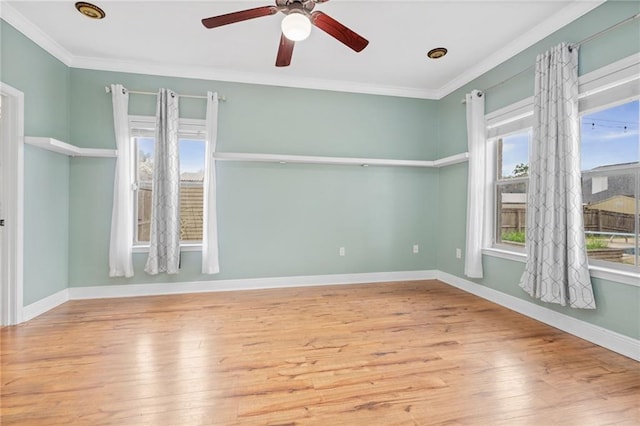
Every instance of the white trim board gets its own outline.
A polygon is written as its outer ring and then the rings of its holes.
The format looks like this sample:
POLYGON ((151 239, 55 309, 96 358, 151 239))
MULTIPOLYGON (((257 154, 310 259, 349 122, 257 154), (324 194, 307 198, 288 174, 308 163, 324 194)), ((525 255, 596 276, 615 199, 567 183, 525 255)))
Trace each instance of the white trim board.
POLYGON ((392 282, 436 279, 437 271, 425 271, 410 271, 367 273, 283 277, 239 279, 161 284, 141 284, 73 287, 69 288, 70 299, 75 300, 101 298, 113 298, 158 295, 180 294, 227 291, 267 289, 304 287, 315 286, 361 284, 383 282, 392 282))
POLYGON ((407 271, 304 276, 262 278, 172 283, 140 284, 70 287, 24 307, 22 312, 24 321, 30 320, 70 300, 131 297, 212 292, 302 287, 336 285, 363 284, 381 282, 392 282, 426 280, 436 279, 438 271, 430 270, 422 271, 407 271))
POLYGON ((28 321, 70 300, 68 288, 67 288, 26 306, 23 309, 23 320, 28 321))
MULTIPOLYGON (((612 281, 616 283, 639 287, 640 287, 640 275, 634 271, 628 271, 620 269, 615 269, 600 265, 589 265, 590 276, 593 278, 597 278, 612 281)), ((490 256, 522 263, 526 263, 527 258, 526 253, 511 250, 492 247, 482 249, 483 255, 490 256)))
POLYGON ((194 293, 320 286, 335 285, 364 284, 380 282, 392 282, 426 280, 437 280, 490 301, 578 337, 638 361, 640 361, 640 341, 537 305, 438 270, 425 270, 421 271, 409 271, 366 273, 270 278, 241 279, 177 283, 116 285, 76 287, 71 287, 25 307, 24 312, 25 320, 31 319, 69 300, 77 300, 103 298, 113 298, 194 293))
POLYGON ((558 329, 640 362, 640 340, 635 339, 572 317, 563 314, 527 301, 498 291, 442 271, 438 271, 437 279, 452 286, 497 304, 558 329))

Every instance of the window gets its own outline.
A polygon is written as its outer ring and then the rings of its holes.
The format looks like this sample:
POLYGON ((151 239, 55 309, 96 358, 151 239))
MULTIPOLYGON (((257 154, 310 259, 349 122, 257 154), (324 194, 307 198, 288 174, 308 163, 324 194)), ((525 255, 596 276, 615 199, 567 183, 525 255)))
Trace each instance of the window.
POLYGON ((638 125, 640 114, 640 100, 630 102, 603 109, 583 115, 581 122, 581 158, 585 235, 590 263, 631 265, 636 268, 640 266, 638 249, 639 245, 640 140, 638 125))
MULTIPOLYGON (((180 204, 181 242, 187 244, 199 244, 202 240, 204 175, 206 144, 204 137, 204 123, 200 120, 181 120, 179 137, 180 171, 181 180, 180 187, 180 204)), ((132 175, 132 180, 134 191, 134 215, 135 221, 134 246, 147 246, 150 240, 150 233, 153 167, 154 162, 155 140, 153 128, 155 121, 154 117, 130 117, 131 135, 131 145, 133 150, 134 168, 132 175)))
POLYGON ((512 246, 523 247, 525 241, 526 219, 526 204, 528 180, 528 150, 530 138, 530 130, 497 139, 496 148, 497 161, 496 162, 495 173, 496 227, 495 242, 499 244, 508 244, 512 246))
MULTIPOLYGON (((640 110, 640 61, 636 55, 580 77, 581 144, 583 213, 589 263, 593 266, 604 266, 608 270, 640 272, 640 137, 639 132, 640 110)), ((494 228, 487 235, 487 245, 502 249, 501 253, 523 251, 526 235, 526 195, 528 183, 528 147, 530 139, 530 129, 533 124, 533 98, 528 98, 487 115, 487 159, 492 169, 486 174, 494 189, 494 201, 488 204, 488 215, 493 218, 494 228)), ((507 258, 519 258, 507 254, 507 258)))

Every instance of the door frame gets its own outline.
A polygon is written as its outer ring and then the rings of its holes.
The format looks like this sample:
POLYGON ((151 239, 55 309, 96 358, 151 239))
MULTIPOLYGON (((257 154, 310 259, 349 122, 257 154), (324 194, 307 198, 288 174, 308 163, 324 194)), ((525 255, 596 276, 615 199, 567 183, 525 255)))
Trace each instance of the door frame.
POLYGON ((0 288, 1 294, 0 305, 0 325, 14 325, 23 322, 23 247, 24 167, 24 93, 0 81, 0 93, 3 97, 3 107, 2 143, 0 147, 5 160, 0 183, 3 185, 2 191, 5 223, 4 234, 3 248, 2 252, 6 254, 7 268, 0 269, 0 288))

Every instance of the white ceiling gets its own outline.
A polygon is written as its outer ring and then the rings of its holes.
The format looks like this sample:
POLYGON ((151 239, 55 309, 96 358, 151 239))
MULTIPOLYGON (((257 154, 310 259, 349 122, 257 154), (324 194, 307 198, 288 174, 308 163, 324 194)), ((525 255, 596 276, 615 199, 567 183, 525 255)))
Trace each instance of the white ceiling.
POLYGON ((490 1, 430 1, 334 0, 316 5, 316 10, 322 11, 368 39, 371 44, 363 51, 357 54, 315 27, 309 39, 296 43, 291 66, 279 69, 274 66, 280 35, 282 13, 207 30, 200 22, 202 18, 255 7, 274 4, 274 0, 196 1, 130 1, 96 0, 92 2, 105 10, 106 18, 100 21, 89 19, 75 11, 74 1, 2 1, 0 12, 3 18, 71 67, 222 80, 434 99, 439 99, 600 4, 604 0, 490 1), (426 51, 439 46, 447 47, 449 54, 438 60, 427 60, 426 51))

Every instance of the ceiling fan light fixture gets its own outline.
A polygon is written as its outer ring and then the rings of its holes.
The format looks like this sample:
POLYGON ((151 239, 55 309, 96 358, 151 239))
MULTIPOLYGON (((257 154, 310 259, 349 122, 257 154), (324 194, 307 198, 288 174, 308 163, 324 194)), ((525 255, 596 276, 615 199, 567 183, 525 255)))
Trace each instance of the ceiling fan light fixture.
POLYGON ((281 27, 282 31, 286 38, 292 41, 301 41, 307 39, 311 32, 311 23, 307 16, 302 13, 296 11, 292 11, 282 20, 281 27))

